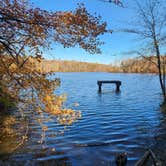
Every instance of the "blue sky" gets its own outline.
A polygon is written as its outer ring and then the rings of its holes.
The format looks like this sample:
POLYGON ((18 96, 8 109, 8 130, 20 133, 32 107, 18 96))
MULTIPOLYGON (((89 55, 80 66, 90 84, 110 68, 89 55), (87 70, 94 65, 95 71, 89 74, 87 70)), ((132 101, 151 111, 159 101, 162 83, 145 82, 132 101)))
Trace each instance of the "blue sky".
POLYGON ((68 48, 64 49, 61 45, 52 45, 53 49, 51 50, 44 51, 44 57, 48 59, 60 59, 81 61, 92 62, 103 63, 107 64, 119 62, 121 60, 128 57, 128 56, 123 54, 123 53, 136 48, 137 44, 134 40, 133 36, 128 34, 118 32, 118 29, 123 27, 124 28, 128 26, 126 22, 134 19, 133 11, 129 8, 132 4, 132 0, 125 0, 124 2, 125 8, 122 8, 110 3, 103 2, 99 0, 31 0, 31 2, 33 2, 35 7, 39 7, 43 9, 55 11, 59 11, 72 10, 76 8, 77 7, 77 3, 79 3, 83 2, 85 5, 88 11, 92 14, 97 13, 97 14, 102 16, 103 21, 106 21, 108 25, 108 28, 113 29, 115 32, 112 34, 106 34, 102 36, 101 35, 101 40, 105 42, 105 44, 101 47, 102 51, 102 55, 92 55, 82 49, 78 48, 68 48))

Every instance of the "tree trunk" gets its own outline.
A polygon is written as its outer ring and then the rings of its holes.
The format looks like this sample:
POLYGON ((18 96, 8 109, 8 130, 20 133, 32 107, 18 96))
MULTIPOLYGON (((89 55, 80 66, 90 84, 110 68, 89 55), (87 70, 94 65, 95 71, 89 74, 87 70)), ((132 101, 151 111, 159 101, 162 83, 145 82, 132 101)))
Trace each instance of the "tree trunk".
POLYGON ((162 74, 161 62, 161 59, 159 47, 155 36, 154 38, 154 44, 156 51, 157 62, 158 66, 159 78, 161 88, 163 97, 163 102, 166 103, 166 92, 165 79, 165 75, 164 70, 162 74))

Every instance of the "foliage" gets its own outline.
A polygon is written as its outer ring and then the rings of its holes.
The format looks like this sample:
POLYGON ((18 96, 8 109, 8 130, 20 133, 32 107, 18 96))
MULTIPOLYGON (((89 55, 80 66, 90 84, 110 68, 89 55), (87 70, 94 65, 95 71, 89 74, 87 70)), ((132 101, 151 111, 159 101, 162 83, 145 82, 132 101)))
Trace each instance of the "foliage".
POLYGON ((0 141, 2 139, 1 136, 3 137, 5 134, 5 136, 8 135, 14 135, 15 133, 13 129, 10 127, 15 124, 15 118, 11 116, 6 116, 8 117, 5 117, 3 121, 0 122, 1 124, 2 122, 1 127, 0 141))
POLYGON ((98 36, 106 32, 106 23, 101 21, 101 16, 93 16, 88 13, 84 5, 80 5, 73 11, 60 11, 52 12, 35 8, 26 0, 0 0, 0 89, 1 93, 0 100, 1 104, 7 105, 13 100, 22 112, 26 110, 31 110, 35 111, 39 114, 43 114, 44 111, 55 116, 60 124, 71 124, 81 116, 80 112, 69 109, 64 109, 63 104, 65 100, 65 95, 58 96, 53 92, 58 86, 58 81, 49 79, 52 73, 42 73, 40 67, 35 63, 36 61, 40 62, 42 59, 42 49, 50 49, 52 42, 61 44, 65 47, 71 47, 78 46, 84 49, 90 53, 101 53, 99 46, 104 43, 100 41, 98 36))
POLYGON ((78 45, 82 48, 92 53, 100 53, 100 49, 96 46, 102 44, 98 39, 98 35, 103 34, 106 30, 106 23, 100 22, 101 18, 90 15, 87 11, 84 6, 80 6, 74 11, 64 12, 60 11, 54 12, 50 12, 36 8, 32 8, 27 2, 19 0, 1 0, 0 13, 1 24, 1 28, 0 37, 1 49, 7 51, 14 59, 14 56, 18 64, 18 56, 24 56, 28 54, 37 56, 40 53, 41 47, 48 48, 52 41, 60 43, 65 47, 72 47, 78 45))
POLYGON ((50 112, 56 114, 60 114, 60 108, 63 102, 64 101, 62 97, 59 97, 53 94, 53 91, 56 86, 56 82, 47 79, 46 75, 42 74, 40 70, 38 70, 37 66, 34 67, 33 57, 29 60, 30 55, 33 55, 37 60, 41 61, 42 51, 40 51, 44 48, 49 48, 52 41, 62 44, 65 47, 73 47, 77 45, 91 53, 100 53, 100 48, 99 50, 98 45, 103 44, 98 40, 98 35, 103 34, 106 30, 106 23, 101 22, 99 17, 94 17, 88 13, 83 5, 78 6, 78 8, 74 11, 64 12, 60 11, 54 12, 45 11, 38 8, 33 8, 27 1, 17 0, 0 0, 0 23, 1 27, 0 32, 0 52, 1 58, 0 75, 3 80, 1 84, 6 91, 6 93, 11 95, 15 99, 19 101, 24 101, 21 97, 20 88, 32 88, 35 95, 40 102, 45 105, 45 111, 50 112))

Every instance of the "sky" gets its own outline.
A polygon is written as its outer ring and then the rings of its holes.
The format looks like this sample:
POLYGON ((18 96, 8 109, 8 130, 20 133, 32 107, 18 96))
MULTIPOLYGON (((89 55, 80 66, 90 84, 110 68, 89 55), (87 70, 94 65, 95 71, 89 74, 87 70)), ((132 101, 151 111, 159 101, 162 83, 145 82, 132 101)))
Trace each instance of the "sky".
POLYGON ((136 48, 137 48, 137 43, 132 35, 124 33, 117 31, 121 28, 127 28, 129 21, 135 19, 132 9, 129 8, 132 6, 132 0, 124 0, 124 8, 119 7, 112 3, 103 2, 100 0, 31 0, 34 7, 39 7, 46 10, 57 11, 62 11, 73 10, 77 7, 77 3, 84 3, 87 9, 91 14, 95 13, 102 16, 102 20, 107 22, 109 28, 115 31, 111 34, 105 34, 100 37, 105 43, 102 47, 101 45, 102 54, 90 54, 84 50, 78 47, 74 48, 65 48, 58 44, 53 44, 52 47, 54 49, 44 51, 44 57, 47 59, 54 59, 69 60, 82 61, 98 63, 109 64, 115 64, 120 62, 120 60, 127 58, 132 55, 123 54, 125 53, 136 48))

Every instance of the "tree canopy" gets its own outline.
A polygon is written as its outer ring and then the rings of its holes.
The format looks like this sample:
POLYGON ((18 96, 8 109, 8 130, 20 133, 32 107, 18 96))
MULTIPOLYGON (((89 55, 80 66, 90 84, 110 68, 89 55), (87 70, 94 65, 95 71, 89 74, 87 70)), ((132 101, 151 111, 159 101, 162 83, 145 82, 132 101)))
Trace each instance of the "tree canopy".
MULTIPOLYGON (((106 22, 102 21, 100 16, 90 15, 83 4, 78 5, 74 11, 48 11, 36 8, 26 0, 0 0, 0 108, 1 112, 9 112, 9 107, 16 108, 16 110, 20 110, 21 114, 28 111, 32 115, 37 113, 40 116, 37 116, 36 121, 40 124, 42 129, 41 142, 42 144, 44 137, 44 133, 47 129, 47 126, 44 126, 42 120, 43 114, 52 114, 55 121, 63 125, 69 125, 71 124, 81 117, 81 113, 72 109, 64 108, 63 104, 66 99, 66 95, 56 95, 54 91, 59 85, 60 83, 59 79, 55 79, 55 76, 49 77, 54 73, 42 73, 39 63, 43 57, 42 50, 45 49, 50 49, 52 44, 60 44, 66 47, 73 47, 77 46, 87 51, 92 54, 97 53, 101 53, 99 46, 104 43, 100 41, 99 36, 108 31, 106 29, 106 22)), ((0 129, 5 131, 0 133, 0 141, 3 142, 2 138, 7 138, 2 134, 6 133, 9 137, 9 135, 13 136, 11 126, 14 126, 14 121, 12 117, 12 125, 6 126, 0 125, 0 129)), ((27 139, 27 129, 25 135, 20 137, 23 139, 12 149, 15 149, 27 139)), ((1 122, 5 125, 7 123, 1 122)))
POLYGON ((39 53, 40 47, 49 47, 51 42, 53 41, 61 44, 65 47, 73 47, 77 45, 82 48, 92 53, 100 53, 100 49, 97 47, 102 43, 98 41, 98 36, 106 31, 106 23, 101 21, 100 17, 90 15, 86 9, 83 5, 78 6, 74 11, 69 11, 63 12, 61 11, 51 12, 38 8, 34 8, 28 4, 28 1, 14 0, 1 0, 0 8, 0 12, 1 28, 0 34, 1 52, 5 50, 11 55, 17 57, 28 53, 32 55, 39 53))
MULTIPOLYGON (((61 109, 65 98, 64 96, 58 96, 54 93, 54 89, 58 86, 57 80, 52 80, 48 79, 48 74, 43 74, 35 62, 41 60, 42 56, 42 49, 50 49, 52 42, 61 44, 65 47, 71 47, 78 46, 91 53, 102 53, 99 47, 102 43, 99 39, 99 35, 107 32, 106 27, 106 23, 102 21, 100 16, 93 16, 87 11, 84 5, 80 5, 73 11, 56 11, 54 12, 43 10, 39 8, 34 8, 28 1, 22 0, 0 0, 0 66, 0 88, 3 94, 7 95, 9 100, 25 103, 21 105, 34 105, 36 110, 40 113, 42 111, 48 112, 60 117, 59 122, 64 123, 69 122, 70 125, 80 114, 76 114, 73 110, 67 109, 61 109), (28 89, 27 91, 23 91, 23 89, 28 89)), ((5 98, 2 94, 0 97, 5 98)))

